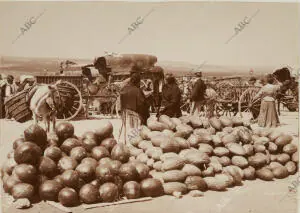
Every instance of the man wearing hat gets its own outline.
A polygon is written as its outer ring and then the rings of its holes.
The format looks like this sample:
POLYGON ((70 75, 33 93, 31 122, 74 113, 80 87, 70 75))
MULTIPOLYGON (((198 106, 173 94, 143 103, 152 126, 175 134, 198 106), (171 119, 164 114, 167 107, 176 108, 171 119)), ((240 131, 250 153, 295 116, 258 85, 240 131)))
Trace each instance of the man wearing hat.
POLYGON ((203 80, 202 79, 202 72, 196 72, 195 74, 198 79, 197 80, 194 85, 192 89, 191 95, 192 105, 190 114, 199 115, 200 112, 202 107, 204 107, 205 97, 206 86, 203 80))
POLYGON ((162 108, 159 113, 159 115, 164 114, 170 117, 178 117, 182 116, 181 110, 180 108, 181 92, 176 82, 176 81, 175 77, 171 74, 166 74, 166 80, 165 84, 162 89, 162 108))

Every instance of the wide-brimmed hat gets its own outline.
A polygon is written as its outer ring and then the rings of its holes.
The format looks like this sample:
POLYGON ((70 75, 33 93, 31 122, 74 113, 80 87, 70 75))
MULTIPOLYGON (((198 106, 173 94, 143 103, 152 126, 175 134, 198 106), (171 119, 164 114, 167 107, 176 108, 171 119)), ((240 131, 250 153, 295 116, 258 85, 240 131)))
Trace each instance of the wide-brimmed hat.
POLYGON ((195 72, 195 75, 201 77, 202 77, 202 72, 195 72))

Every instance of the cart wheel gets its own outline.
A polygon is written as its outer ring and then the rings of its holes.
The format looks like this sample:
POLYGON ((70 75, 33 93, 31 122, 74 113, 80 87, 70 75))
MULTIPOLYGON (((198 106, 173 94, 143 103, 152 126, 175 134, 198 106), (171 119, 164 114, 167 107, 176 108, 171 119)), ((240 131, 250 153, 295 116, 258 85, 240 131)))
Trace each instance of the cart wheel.
POLYGON ((252 118, 256 119, 259 114, 261 101, 260 99, 253 100, 254 96, 257 94, 260 89, 259 87, 250 87, 244 91, 240 97, 238 104, 238 111, 240 116, 246 118, 252 118))
POLYGON ((77 87, 73 84, 69 82, 65 81, 62 81, 57 84, 58 91, 60 100, 57 108, 58 108, 57 116, 58 120, 70 120, 76 117, 78 114, 82 109, 82 97, 80 92, 77 87))
POLYGON ((223 116, 232 117, 236 115, 238 111, 237 108, 237 103, 225 103, 217 102, 216 105, 215 111, 217 116, 220 117, 218 116, 223 116))

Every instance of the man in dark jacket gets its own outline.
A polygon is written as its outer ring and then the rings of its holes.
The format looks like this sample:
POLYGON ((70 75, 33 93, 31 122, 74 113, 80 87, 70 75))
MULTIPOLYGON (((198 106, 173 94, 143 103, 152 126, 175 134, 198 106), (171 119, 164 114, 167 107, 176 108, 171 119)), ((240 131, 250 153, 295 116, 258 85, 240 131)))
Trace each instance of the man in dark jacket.
POLYGON ((122 111, 126 109, 133 111, 139 114, 141 121, 142 124, 146 124, 147 119, 150 115, 149 111, 149 107, 146 101, 146 100, 145 96, 143 92, 140 88, 140 81, 141 79, 139 73, 135 73, 131 75, 129 84, 124 87, 121 92, 120 97, 121 105, 121 109, 122 111))
POLYGON ((171 74, 167 74, 165 79, 166 79, 165 85, 163 86, 162 91, 162 108, 160 111, 160 115, 163 114, 164 114, 170 117, 178 117, 182 116, 181 110, 180 108, 181 92, 176 82, 176 81, 175 77, 171 74))
POLYGON ((196 75, 198 78, 198 79, 195 83, 192 89, 191 96, 192 103, 191 114, 199 115, 200 112, 202 107, 204 106, 205 98, 205 96, 206 86, 204 82, 201 78, 202 78, 202 72, 197 72, 196 75))

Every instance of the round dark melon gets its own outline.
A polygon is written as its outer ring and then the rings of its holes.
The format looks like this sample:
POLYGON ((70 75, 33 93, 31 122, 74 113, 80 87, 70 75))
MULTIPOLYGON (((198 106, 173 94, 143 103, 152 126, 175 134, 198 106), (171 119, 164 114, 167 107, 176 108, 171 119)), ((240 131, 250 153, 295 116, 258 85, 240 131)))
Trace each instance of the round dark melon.
POLYGON ((58 195, 60 191, 63 187, 64 186, 60 183, 54 180, 48 180, 46 181, 40 185, 39 190, 39 195, 42 200, 58 201, 58 195))
POLYGON ((14 150, 17 149, 18 146, 24 143, 22 142, 25 142, 25 139, 23 138, 20 138, 16 139, 13 143, 13 148, 14 150))
POLYGON ((64 141, 68 138, 71 138, 74 134, 74 127, 71 123, 67 122, 61 122, 57 124, 55 128, 55 133, 56 133, 58 137, 60 142, 64 141))
POLYGON ((58 197, 59 202, 64 206, 70 207, 75 206, 79 204, 79 198, 77 192, 72 188, 65 187, 59 192, 58 197))
POLYGON ((112 202, 116 201, 119 197, 119 193, 117 185, 113 183, 103 183, 105 184, 101 185, 100 190, 99 188, 100 197, 103 202, 112 202))
POLYGON ((79 183, 79 179, 80 177, 78 172, 73 170, 68 170, 64 171, 61 175, 62 181, 64 185, 64 186, 72 188, 77 188, 79 183))
POLYGON ((24 137, 25 141, 30 141, 36 144, 42 148, 44 148, 47 143, 47 134, 45 130, 43 128, 36 124, 32 124, 26 129, 25 129, 24 133, 24 137))
POLYGON ((76 147, 81 146, 81 142, 78 139, 74 138, 69 138, 65 140, 60 147, 61 150, 66 153, 69 154, 72 149, 76 147))
POLYGON ((86 148, 84 148, 80 146, 72 148, 72 150, 70 152, 70 157, 74 159, 78 162, 82 162, 80 161, 85 158, 86 156, 87 158, 87 153, 85 149, 86 148))
POLYGON ((141 187, 141 190, 144 196, 155 197, 162 196, 164 193, 164 189, 162 184, 159 180, 151 178, 149 178, 144 180, 140 183, 141 187))
POLYGON ((112 159, 121 161, 123 163, 127 163, 129 159, 130 155, 130 152, 128 148, 123 144, 118 144, 116 145, 115 145, 111 152, 111 157, 112 159))
POLYGON ((27 164, 19 164, 14 168, 13 172, 22 182, 27 183, 35 183, 35 182, 37 179, 37 171, 35 167, 31 165, 27 164))
POLYGON ((79 177, 83 179, 84 181, 88 182, 93 180, 95 175, 95 169, 93 165, 92 164, 82 163, 80 164, 76 167, 76 171, 79 173, 79 177))
POLYGON ((128 181, 130 182, 126 182, 123 187, 123 192, 126 198, 129 199, 136 199, 140 197, 141 195, 141 191, 140 184, 138 182, 132 181, 128 181))
POLYGON ((17 199, 26 198, 30 200, 32 200, 32 199, 34 195, 34 189, 33 185, 26 183, 19 183, 15 185, 14 185, 11 190, 11 193, 14 199, 17 199))
POLYGON ((105 147, 109 152, 111 152, 113 148, 117 143, 117 141, 113 138, 107 138, 103 140, 102 141, 100 145, 105 147))
POLYGON ((93 148, 91 152, 91 155, 94 159, 99 160, 102 158, 107 157, 111 156, 110 155, 109 151, 103 146, 97 146, 93 148))
POLYGON ((138 179, 139 175, 135 167, 136 166, 134 166, 130 163, 125 163, 124 165, 123 163, 119 169, 119 175, 122 179, 124 181, 134 181, 138 179))
POLYGON ((90 204, 95 203, 99 201, 100 199, 100 197, 99 188, 91 184, 86 184, 80 189, 79 194, 80 199, 83 203, 90 204))
POLYGON ((95 173, 97 178, 103 183, 108 182, 113 182, 114 178, 115 175, 113 170, 110 166, 106 164, 103 164, 98 166, 97 165, 95 173))
POLYGON ((99 121, 99 123, 97 123, 98 128, 95 130, 95 134, 97 138, 98 142, 98 144, 100 144, 102 140, 106 138, 111 136, 113 132, 113 127, 110 121, 106 120, 103 120, 99 121))
POLYGON ((58 162, 57 166, 60 172, 64 172, 66 170, 74 170, 78 164, 76 160, 70 157, 66 156, 65 156, 61 158, 58 162))
POLYGON ((55 162, 51 159, 47 157, 41 157, 38 167, 40 173, 47 176, 48 177, 53 177, 57 175, 57 166, 55 162))
POLYGON ((51 147, 47 147, 44 152, 44 156, 49 158, 56 162, 62 157, 62 153, 60 149, 58 147, 54 146, 49 146, 51 147))
POLYGON ((18 147, 15 151, 14 153, 14 157, 15 161, 19 164, 25 163, 26 164, 33 164, 33 165, 37 164, 39 160, 42 155, 42 151, 40 147, 37 145, 33 143, 29 142, 25 142, 19 146, 18 147))

